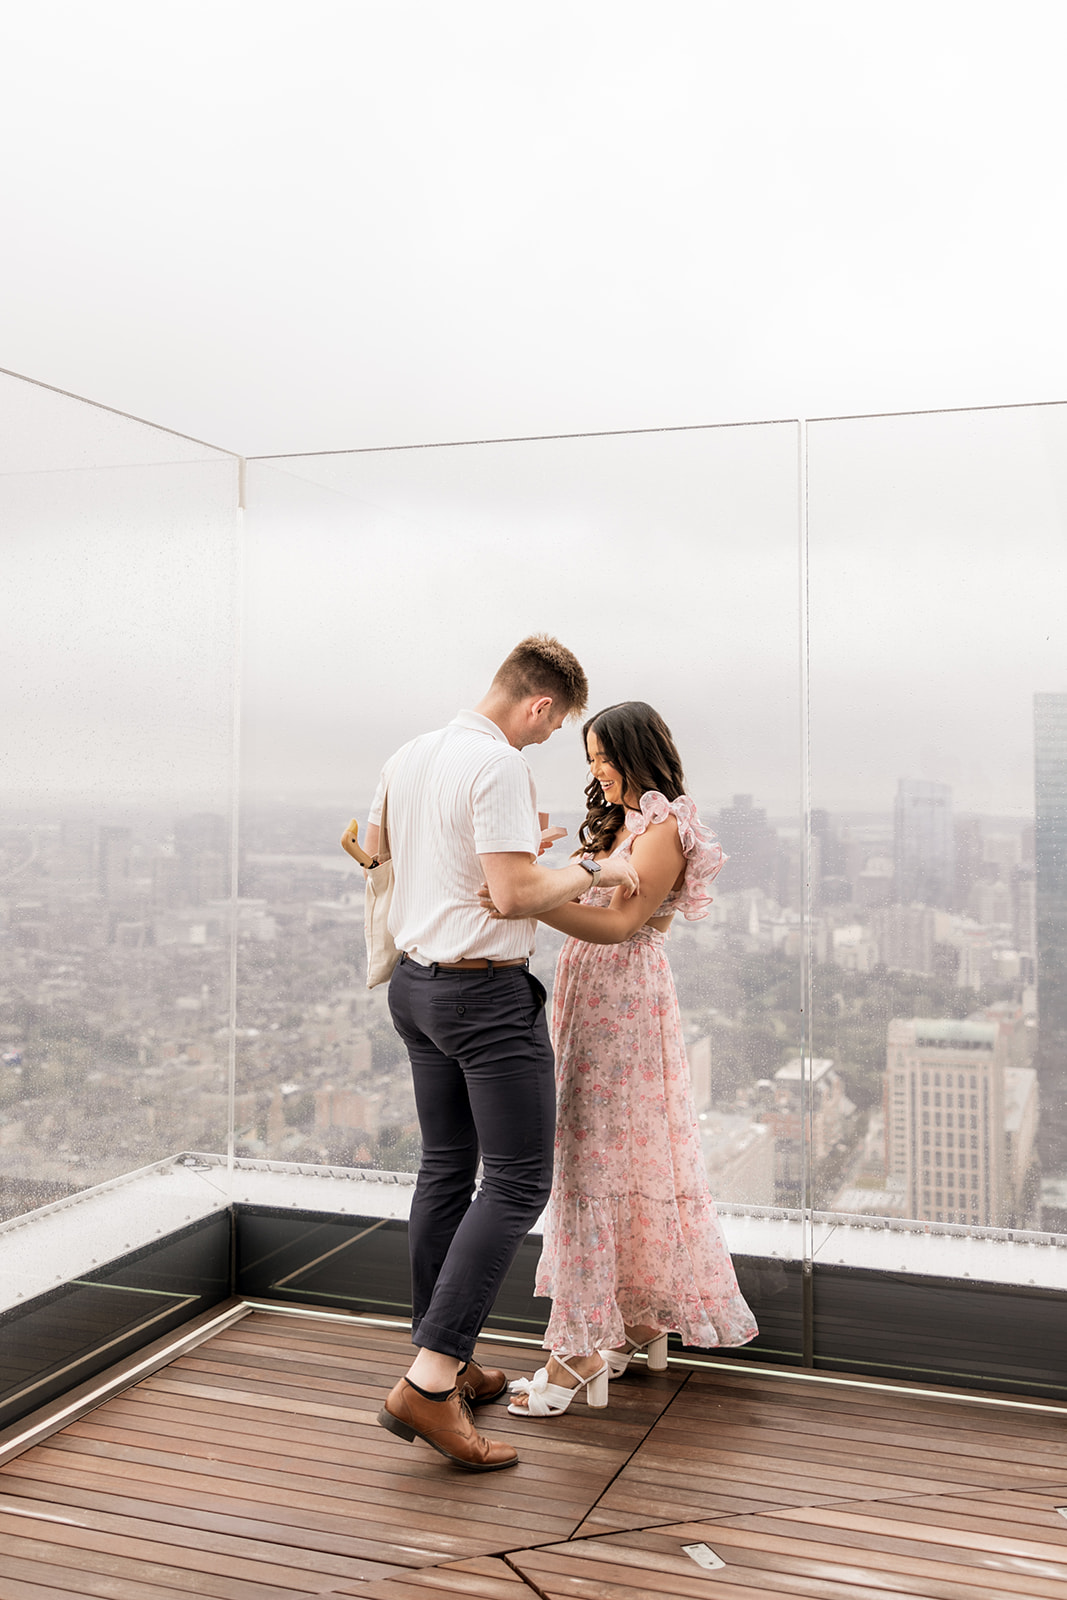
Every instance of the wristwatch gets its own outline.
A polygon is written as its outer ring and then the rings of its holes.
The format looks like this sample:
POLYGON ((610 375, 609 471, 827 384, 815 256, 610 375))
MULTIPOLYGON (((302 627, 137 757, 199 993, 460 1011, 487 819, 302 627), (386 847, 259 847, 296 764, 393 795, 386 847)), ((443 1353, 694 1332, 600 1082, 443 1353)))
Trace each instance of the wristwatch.
POLYGON ((592 880, 592 887, 595 888, 599 886, 601 874, 601 867, 598 862, 584 858, 580 858, 578 864, 588 871, 592 880))

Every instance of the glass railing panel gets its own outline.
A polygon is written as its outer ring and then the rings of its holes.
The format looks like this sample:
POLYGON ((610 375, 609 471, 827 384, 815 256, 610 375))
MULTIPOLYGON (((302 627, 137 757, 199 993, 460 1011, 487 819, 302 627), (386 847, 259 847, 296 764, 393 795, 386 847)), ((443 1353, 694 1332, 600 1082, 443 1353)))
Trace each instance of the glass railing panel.
POLYGON ((226 1150, 229 1124, 230 876, 237 581, 237 463, 223 453, 22 381, 0 378, 0 495, 6 595, 0 713, 5 731, 4 785, 0 810, 0 1217, 9 1219, 189 1149, 226 1150))
POLYGON ((1067 406, 1034 406, 981 411, 822 421, 808 428, 809 475, 813 946, 814 1202, 836 1239, 827 1256, 853 1264, 939 1260, 918 1270, 976 1272, 958 1231, 1004 1240, 1004 1230, 1028 1230, 1028 1248, 1016 1251, 1018 1283, 1044 1282, 1029 1246, 1067 1224, 1067 689, 1060 614, 1067 583, 1067 406), (944 1246, 909 1254, 907 1222, 946 1232, 944 1246), (843 1250, 842 1218, 887 1218, 901 1226, 887 1235, 856 1227, 843 1250))
MULTIPOLYGON (((239 944, 237 1155, 250 1159, 414 1170, 419 1138, 406 1062, 381 989, 364 989, 362 880, 337 845, 349 817, 365 819, 381 764, 402 742, 480 699, 496 666, 524 633, 551 631, 577 652, 590 677, 592 710, 628 697, 648 700, 672 726, 694 798, 731 858, 717 883, 711 917, 674 927, 669 939, 708 1171, 736 1250, 794 1258, 800 1229, 777 1232, 784 1209, 800 1207, 801 912, 797 428, 780 424, 250 461, 243 734, 241 914, 249 925, 239 944)), ((529 752, 541 808, 569 830, 557 853, 565 861, 584 813, 585 760, 577 731, 568 728, 529 752)), ((798 1290, 784 1274, 775 1283, 778 1346, 797 1349, 798 1290)), ((545 928, 539 934, 534 969, 550 991, 561 937, 545 928)))

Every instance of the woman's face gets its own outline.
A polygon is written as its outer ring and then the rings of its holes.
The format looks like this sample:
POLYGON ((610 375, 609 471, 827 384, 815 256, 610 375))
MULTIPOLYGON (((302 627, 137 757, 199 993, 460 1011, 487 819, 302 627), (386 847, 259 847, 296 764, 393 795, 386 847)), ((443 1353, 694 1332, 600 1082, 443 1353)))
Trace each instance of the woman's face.
POLYGON ((595 729, 590 728, 586 742, 587 754, 591 775, 600 785, 607 804, 631 804, 633 799, 623 796, 623 776, 613 764, 609 761, 602 748, 595 729))

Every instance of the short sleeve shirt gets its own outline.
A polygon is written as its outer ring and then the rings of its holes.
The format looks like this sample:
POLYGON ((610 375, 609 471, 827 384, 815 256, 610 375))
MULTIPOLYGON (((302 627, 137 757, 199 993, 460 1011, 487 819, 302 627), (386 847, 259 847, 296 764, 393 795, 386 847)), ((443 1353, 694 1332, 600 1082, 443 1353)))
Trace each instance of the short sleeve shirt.
POLYGON ((530 955, 534 942, 536 920, 495 921, 482 910, 477 894, 485 875, 478 856, 493 853, 524 853, 536 860, 540 839, 534 780, 526 760, 491 720, 473 711, 461 711, 445 728, 420 736, 400 749, 387 763, 370 814, 371 826, 380 822, 383 790, 388 785, 387 832, 395 883, 389 926, 399 949, 424 962, 450 962, 472 957, 508 959, 530 955))

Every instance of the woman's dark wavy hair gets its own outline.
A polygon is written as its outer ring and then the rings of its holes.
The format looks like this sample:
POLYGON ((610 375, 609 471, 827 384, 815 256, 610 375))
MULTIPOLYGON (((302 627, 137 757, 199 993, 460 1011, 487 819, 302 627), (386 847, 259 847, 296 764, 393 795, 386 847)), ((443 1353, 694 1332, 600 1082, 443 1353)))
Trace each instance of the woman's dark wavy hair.
MULTIPOLYGON (((613 705, 592 716, 582 727, 583 747, 587 749, 588 734, 593 730, 607 759, 621 774, 624 795, 631 791, 640 796, 651 790, 661 792, 669 802, 685 794, 685 782, 680 758, 670 730, 660 715, 646 702, 632 701, 613 705)), ((625 805, 607 803, 598 782, 591 778, 586 790, 587 815, 578 835, 581 852, 610 852, 625 821, 625 805)))

